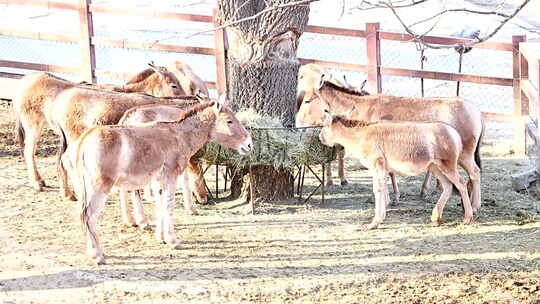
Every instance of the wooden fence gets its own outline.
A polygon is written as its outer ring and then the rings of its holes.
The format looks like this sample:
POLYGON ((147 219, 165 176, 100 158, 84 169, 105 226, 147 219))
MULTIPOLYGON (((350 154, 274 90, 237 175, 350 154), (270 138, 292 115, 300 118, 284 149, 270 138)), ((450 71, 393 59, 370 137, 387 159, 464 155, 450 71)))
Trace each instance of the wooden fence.
MULTIPOLYGON (((208 86, 222 92, 226 89, 226 74, 225 65, 227 46, 225 31, 219 30, 214 32, 214 48, 183 46, 170 44, 137 42, 94 37, 92 15, 102 13, 136 16, 146 18, 169 19, 210 23, 217 25, 215 11, 213 16, 153 11, 145 9, 107 7, 94 4, 89 0, 80 0, 78 4, 39 0, 0 0, 0 4, 5 4, 39 6, 54 9, 79 11, 80 31, 79 36, 54 34, 34 31, 24 31, 12 28, 0 28, 0 35, 60 42, 80 43, 82 61, 80 67, 74 67, 7 60, 0 60, 0 67, 34 70, 80 75, 83 80, 94 83, 97 77, 128 79, 133 75, 105 70, 96 69, 96 56, 94 47, 98 46, 208 55, 215 55, 216 82, 205 82, 208 86)), ((408 69, 382 66, 380 40, 390 40, 413 43, 413 37, 407 34, 379 31, 379 23, 368 23, 364 30, 358 30, 316 26, 310 25, 305 32, 323 34, 365 38, 367 54, 359 54, 359 56, 367 55, 367 65, 299 58, 301 63, 316 63, 327 67, 358 71, 367 73, 367 86, 371 92, 382 92, 382 75, 392 75, 406 77, 454 81, 514 87, 514 111, 510 114, 483 112, 484 117, 489 120, 512 121, 515 128, 515 151, 522 154, 525 150, 526 130, 522 121, 527 109, 522 92, 528 92, 526 88, 522 88, 522 75, 520 71, 524 57, 520 50, 520 42, 526 41, 524 36, 514 36, 511 43, 485 42, 472 46, 476 48, 513 52, 513 74, 506 78, 408 69)), ((13 94, 14 82, 23 75, 19 74, 0 72, 0 98, 11 98, 13 94)), ((423 38, 427 43, 450 45, 469 42, 471 40, 447 37, 427 36, 423 38)))
POLYGON ((519 52, 519 68, 517 72, 519 80, 517 84, 514 88, 515 92, 520 97, 522 115, 529 118, 522 123, 527 135, 525 145, 529 139, 536 150, 536 171, 540 173, 540 139, 539 135, 540 111, 540 43, 533 43, 521 42, 519 52))

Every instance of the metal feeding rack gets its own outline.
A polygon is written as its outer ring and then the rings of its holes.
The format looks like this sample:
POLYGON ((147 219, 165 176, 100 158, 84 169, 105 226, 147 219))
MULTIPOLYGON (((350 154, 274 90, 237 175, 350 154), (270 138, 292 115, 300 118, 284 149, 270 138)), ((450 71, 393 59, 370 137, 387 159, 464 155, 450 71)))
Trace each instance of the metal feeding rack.
MULTIPOLYGON (((327 164, 336 159, 337 151, 336 147, 329 147, 322 144, 319 139, 320 127, 304 127, 296 128, 274 127, 248 127, 253 139, 254 149, 250 154, 242 156, 232 149, 226 148, 214 143, 210 143, 205 147, 202 157, 208 165, 205 172, 215 165, 216 174, 215 197, 219 196, 218 187, 219 166, 226 166, 224 175, 225 183, 224 189, 227 190, 227 183, 240 168, 250 168, 256 165, 263 165, 272 166, 277 169, 287 169, 293 172, 293 192, 297 195, 299 200, 306 202, 321 188, 322 201, 324 205, 325 187, 325 169, 327 164), (319 182, 315 189, 308 194, 307 198, 302 199, 306 172, 310 172, 319 182), (318 165, 322 166, 322 174, 318 174, 313 168, 318 165)), ((210 194, 212 191, 207 189, 210 194)))

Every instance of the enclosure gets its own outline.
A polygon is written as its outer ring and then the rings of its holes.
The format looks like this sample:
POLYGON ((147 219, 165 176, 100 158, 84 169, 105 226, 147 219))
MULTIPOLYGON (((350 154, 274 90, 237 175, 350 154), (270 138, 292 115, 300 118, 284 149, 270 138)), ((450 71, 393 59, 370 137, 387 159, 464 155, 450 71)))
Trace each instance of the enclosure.
MULTIPOLYGON (((455 196, 446 206, 442 226, 432 227, 429 223, 431 209, 439 194, 435 191, 422 200, 418 195, 423 176, 398 179, 403 195, 402 202, 389 210, 387 219, 380 229, 366 232, 361 228, 373 217, 370 174, 353 161, 346 161, 349 185, 327 187, 324 205, 318 192, 306 203, 293 200, 258 205, 254 215, 244 202, 217 198, 212 205, 197 205, 200 215, 188 217, 177 203, 176 232, 183 244, 182 250, 172 250, 156 242, 153 234, 122 225, 116 193, 109 199, 100 224, 103 244, 109 264, 97 267, 86 261, 83 236, 79 228, 77 203, 61 199, 56 186, 55 156, 57 137, 51 130, 46 133, 39 146, 37 164, 51 187, 39 194, 29 187, 24 164, 12 131, 14 123, 10 99, 18 78, 32 70, 44 70, 69 79, 119 83, 137 71, 151 59, 158 62, 180 58, 188 62, 210 87, 219 90, 225 87, 224 58, 227 47, 223 31, 218 31, 189 40, 152 29, 179 25, 192 32, 210 28, 215 24, 210 11, 190 13, 107 6, 82 1, 78 3, 26 0, 0 2, 14 4, 10 8, 34 13, 53 12, 58 19, 85 26, 63 27, 59 21, 56 26, 37 31, 36 24, 16 27, 0 22, 0 116, 0 193, 3 199, 3 209, 0 213, 0 300, 4 303, 80 302, 101 303, 191 302, 198 303, 248 302, 291 303, 433 303, 462 303, 538 303, 540 299, 540 207, 536 193, 515 193, 511 187, 510 175, 527 169, 532 165, 524 153, 537 135, 534 127, 526 128, 527 117, 538 120, 538 63, 528 61, 531 73, 524 74, 519 45, 526 37, 516 36, 513 41, 481 43, 465 57, 462 73, 458 73, 455 51, 428 53, 427 65, 420 71, 419 52, 406 34, 381 31, 376 24, 358 24, 357 30, 310 25, 300 41, 299 56, 302 63, 315 62, 347 75, 350 83, 359 83, 367 77, 371 90, 406 96, 420 96, 420 79, 424 78, 426 96, 454 96, 457 81, 461 81, 461 97, 479 107, 489 121, 487 135, 481 150, 483 158, 482 210, 472 225, 461 225, 462 211, 455 196), (139 36, 121 29, 115 32, 104 31, 104 24, 111 23, 145 24, 145 32, 139 36)), ((448 44, 467 41, 449 37, 427 37, 431 42, 448 44)), ((319 181, 307 174, 306 191, 314 190, 319 181)), ((213 169, 205 174, 209 185, 216 179, 213 169)), ((153 204, 145 202, 145 210, 151 215, 153 204)), ((226 196, 221 182, 220 197, 226 196)))

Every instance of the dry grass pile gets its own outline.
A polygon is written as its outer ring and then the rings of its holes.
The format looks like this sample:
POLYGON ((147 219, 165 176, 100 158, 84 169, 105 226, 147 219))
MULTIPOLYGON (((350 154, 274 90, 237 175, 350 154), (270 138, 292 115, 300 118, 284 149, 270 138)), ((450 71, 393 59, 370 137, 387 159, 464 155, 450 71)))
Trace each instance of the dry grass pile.
POLYGON ((236 166, 240 164, 245 165, 270 165, 276 168, 292 168, 301 164, 311 164, 326 163, 335 159, 336 155, 336 149, 325 146, 318 139, 320 128, 284 128, 278 119, 262 116, 256 113, 252 110, 247 110, 238 113, 237 118, 250 130, 254 144, 254 151, 248 155, 242 156, 232 149, 225 148, 215 143, 211 143, 206 146, 203 158, 211 164, 215 164, 236 166))

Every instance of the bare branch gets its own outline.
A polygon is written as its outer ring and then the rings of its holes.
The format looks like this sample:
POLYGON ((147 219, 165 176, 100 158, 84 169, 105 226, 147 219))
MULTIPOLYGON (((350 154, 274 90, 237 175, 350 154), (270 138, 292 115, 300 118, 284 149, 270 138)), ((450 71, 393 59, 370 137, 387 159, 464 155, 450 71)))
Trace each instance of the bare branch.
MULTIPOLYGON (((388 3, 379 1, 376 3, 374 3, 370 1, 363 0, 360 4, 360 5, 353 7, 350 9, 363 10, 367 10, 383 8, 387 8, 386 4, 388 3)), ((396 9, 403 8, 411 7, 420 4, 430 1, 431 0, 402 0, 400 1, 393 1, 391 5, 396 9), (409 2, 411 3, 402 4, 398 4, 403 2, 409 2)))
POLYGON ((425 19, 421 20, 409 25, 409 27, 412 27, 422 23, 424 23, 430 20, 443 15, 450 12, 464 12, 476 14, 487 15, 494 15, 504 17, 508 19, 509 15, 498 12, 492 11, 479 11, 462 8, 460 9, 445 9, 434 15, 425 19))
POLYGON ((313 2, 317 2, 321 0, 297 0, 299 1, 294 1, 282 4, 271 6, 266 8, 255 14, 251 16, 236 20, 227 22, 220 26, 210 29, 194 33, 190 35, 186 36, 186 38, 190 38, 203 33, 210 32, 218 30, 241 23, 246 21, 255 19, 266 13, 274 10, 281 9, 298 6, 303 5, 307 5, 313 2))
MULTIPOLYGON (((421 35, 417 34, 411 30, 411 26, 407 26, 397 12, 395 7, 390 3, 386 2, 385 1, 384 6, 390 10, 401 24, 406 32, 412 36, 414 41, 426 47, 434 49, 438 49, 453 48, 461 46, 462 47, 466 47, 471 46, 475 44, 483 42, 493 37, 505 24, 519 13, 531 0, 525 0, 509 15, 504 15, 499 13, 493 12, 489 13, 487 12, 483 12, 480 14, 484 14, 505 16, 505 19, 501 21, 499 25, 493 30, 488 34, 481 38, 478 38, 477 40, 462 44, 444 45, 432 44, 424 42, 423 38, 429 31, 422 34, 421 35)), ((434 16, 442 16, 442 14, 438 14, 434 16)), ((471 14, 476 11, 471 10, 471 14)))

